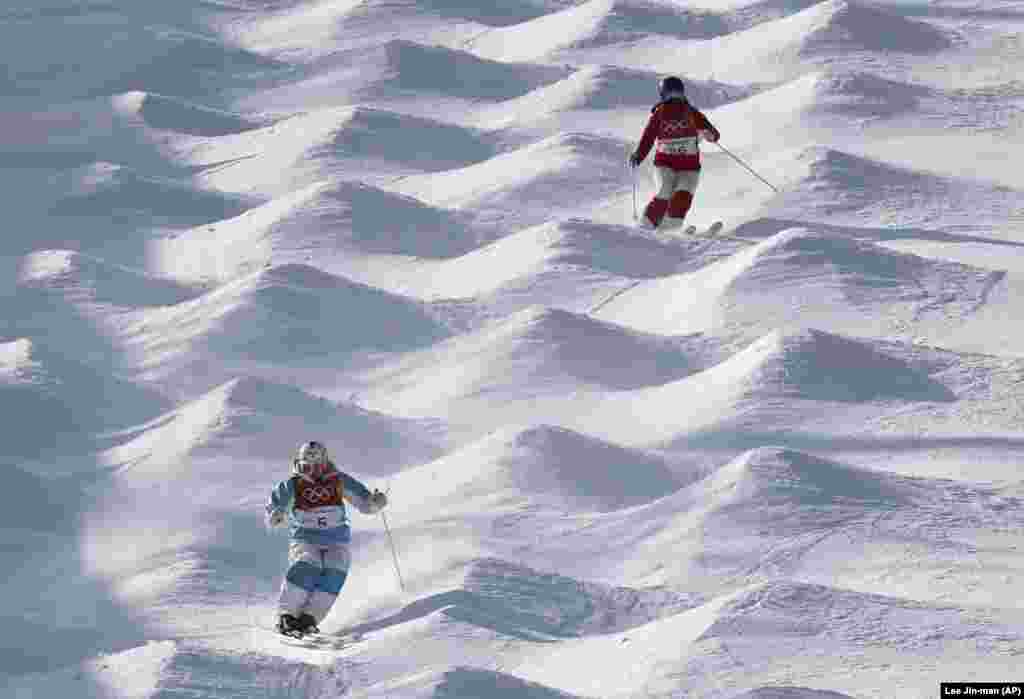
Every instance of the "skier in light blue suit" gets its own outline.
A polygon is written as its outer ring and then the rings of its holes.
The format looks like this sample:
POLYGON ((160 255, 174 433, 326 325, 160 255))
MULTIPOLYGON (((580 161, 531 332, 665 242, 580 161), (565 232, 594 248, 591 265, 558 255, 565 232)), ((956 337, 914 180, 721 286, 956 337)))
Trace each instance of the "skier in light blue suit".
POLYGON ((278 630, 287 635, 298 636, 317 631, 317 626, 328 614, 345 582, 351 562, 349 544, 351 535, 345 505, 346 501, 365 514, 375 514, 388 503, 385 494, 376 490, 372 492, 362 483, 346 473, 339 471, 331 461, 323 444, 313 441, 302 444, 292 466, 292 476, 275 487, 266 508, 267 525, 272 528, 288 526, 290 531, 289 566, 280 590, 278 630))

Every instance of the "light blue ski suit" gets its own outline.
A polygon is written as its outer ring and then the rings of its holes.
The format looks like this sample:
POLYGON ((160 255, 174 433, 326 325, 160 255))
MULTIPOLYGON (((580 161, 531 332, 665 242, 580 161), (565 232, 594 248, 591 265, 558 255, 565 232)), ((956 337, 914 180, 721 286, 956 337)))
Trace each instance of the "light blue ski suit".
POLYGON ((345 504, 351 504, 364 514, 375 514, 387 503, 383 494, 372 494, 366 486, 348 474, 338 471, 332 463, 330 472, 318 481, 297 475, 279 483, 272 492, 266 508, 267 525, 271 527, 288 526, 290 531, 289 566, 282 583, 278 606, 280 613, 287 613, 297 617, 304 613, 312 615, 318 624, 328 614, 346 580, 351 561, 349 546, 351 535, 345 504))

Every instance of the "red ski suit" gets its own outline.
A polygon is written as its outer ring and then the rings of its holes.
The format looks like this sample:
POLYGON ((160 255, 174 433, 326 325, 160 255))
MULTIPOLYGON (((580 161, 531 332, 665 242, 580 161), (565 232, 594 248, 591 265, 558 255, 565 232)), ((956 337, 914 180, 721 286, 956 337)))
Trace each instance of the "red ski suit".
POLYGON ((718 140, 719 133, 704 114, 682 99, 672 99, 658 104, 654 108, 635 152, 640 161, 644 160, 657 141, 654 165, 658 167, 667 167, 677 170, 697 170, 701 168, 698 141, 702 131, 713 142, 718 140))
POLYGON ((666 214, 677 222, 684 219, 691 205, 699 177, 700 165, 699 138, 716 142, 720 134, 703 113, 693 107, 684 98, 674 98, 659 103, 654 108, 633 157, 635 163, 641 162, 656 144, 654 163, 662 182, 660 190, 645 208, 645 217, 653 227, 659 226, 666 214))

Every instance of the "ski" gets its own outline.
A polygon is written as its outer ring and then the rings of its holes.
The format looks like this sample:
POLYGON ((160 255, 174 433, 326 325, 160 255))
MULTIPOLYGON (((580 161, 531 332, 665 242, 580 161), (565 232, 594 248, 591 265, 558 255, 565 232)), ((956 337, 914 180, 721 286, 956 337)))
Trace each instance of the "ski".
POLYGON ((743 243, 749 245, 756 245, 759 241, 739 236, 731 235, 722 233, 724 226, 721 221, 715 221, 702 231, 699 231, 696 226, 691 225, 687 226, 682 230, 682 234, 698 238, 712 238, 720 240, 729 240, 743 243))
POLYGON ((298 631, 284 632, 275 625, 271 626, 260 624, 254 624, 252 628, 261 633, 271 635, 282 643, 289 646, 315 649, 321 647, 316 638, 320 634, 317 632, 303 633, 298 631))
POLYGON ((272 635, 285 645, 302 648, 317 650, 340 650, 350 647, 361 639, 361 635, 342 632, 328 634, 318 631, 304 633, 285 633, 279 630, 276 626, 270 627, 259 625, 254 628, 262 632, 272 635))
POLYGON ((722 221, 715 221, 702 231, 698 232, 698 228, 693 225, 687 225, 682 230, 682 234, 690 236, 710 237, 718 234, 722 229, 724 225, 722 221))
POLYGON ((350 645, 341 639, 338 639, 318 633, 309 633, 297 638, 293 638, 287 635, 281 635, 287 645, 296 645, 307 648, 321 650, 340 650, 350 645))

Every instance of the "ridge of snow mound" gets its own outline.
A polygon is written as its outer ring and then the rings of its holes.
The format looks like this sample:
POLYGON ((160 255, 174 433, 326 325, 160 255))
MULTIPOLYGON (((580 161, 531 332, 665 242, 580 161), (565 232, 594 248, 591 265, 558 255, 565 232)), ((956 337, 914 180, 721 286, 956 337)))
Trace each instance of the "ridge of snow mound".
POLYGON ((500 503, 511 504, 522 499, 565 504, 598 511, 608 511, 655 500, 680 487, 678 480, 661 457, 638 450, 629 449, 566 429, 549 425, 538 425, 526 428, 505 427, 429 464, 404 472, 399 476, 403 488, 415 489, 424 498, 446 499, 457 494, 460 499, 493 500, 492 506, 500 503))
POLYGON ((727 434, 734 448, 744 444, 740 436, 749 432, 764 440, 765 429, 783 433, 823 418, 822 402, 830 403, 833 414, 840 411, 868 415, 877 412, 877 405, 895 402, 949 403, 955 399, 952 391, 928 375, 926 364, 918 365, 886 350, 880 341, 857 340, 812 329, 787 332, 772 331, 716 365, 672 382, 608 396, 572 418, 572 424, 580 429, 610 439, 648 446, 692 438, 714 440, 727 434), (634 429, 623 428, 624 424, 635 425, 634 429))
MULTIPOLYGON (((5 117, 5 130, 0 135, 0 148, 12 156, 19 155, 34 168, 44 161, 50 170, 65 170, 72 166, 96 167, 96 161, 115 163, 139 173, 167 173, 175 171, 174 150, 194 138, 226 136, 261 127, 266 122, 167 95, 139 90, 113 95, 95 96, 33 109, 28 105, 22 110, 12 109, 5 117)), ((54 182, 47 182, 47 190, 52 188, 54 182)))
POLYGON ((444 123, 437 120, 366 107, 355 107, 350 110, 329 141, 316 144, 305 153, 311 158, 322 158, 342 156, 370 160, 393 160, 411 164, 419 170, 442 170, 483 160, 494 154, 494 149, 481 135, 467 128, 444 123))
POLYGON ((240 192, 255 191, 284 194, 335 176, 350 180, 353 170, 372 176, 421 173, 468 165, 490 158, 495 152, 491 141, 478 131, 429 118, 363 106, 322 108, 282 119, 269 126, 202 142, 182 152, 181 156, 202 171, 198 178, 219 188, 240 192))
POLYGON ((7 69, 0 81, 0 89, 5 95, 47 104, 67 103, 79 99, 146 89, 199 102, 223 98, 222 90, 262 82, 288 72, 289 66, 229 43, 209 31, 210 8, 194 4, 173 7, 137 6, 128 11, 117 11, 110 2, 65 3, 35 3, 36 16, 7 12, 11 3, 4 3, 4 30, 0 50, 0 58, 7 69))
MULTIPOLYGON (((542 655, 532 656, 528 665, 522 666, 523 674, 531 680, 557 687, 572 687, 586 696, 621 697, 649 694, 652 686, 677 692, 687 682, 686 663, 695 642, 716 619, 718 611, 729 599, 726 594, 697 607, 656 619, 646 624, 615 633, 565 640, 542 655), (579 670, 582 666, 588 669, 581 677, 579 670)), ((701 686, 706 686, 706 677, 700 677, 701 686)))
POLYGON ((608 273, 631 278, 640 278, 662 275, 676 268, 683 260, 678 248, 657 238, 638 234, 628 227, 601 224, 583 219, 570 218, 539 225, 511 235, 492 243, 489 255, 512 258, 518 257, 509 249, 517 244, 542 245, 545 249, 547 262, 551 265, 575 265, 600 270, 608 273))
POLYGON ((33 342, 25 338, 14 340, 0 344, 0 383, 10 385, 23 382, 30 383, 37 383, 36 374, 41 364, 32 357, 34 346, 33 342))
POLYGON ((772 330, 818 325, 865 328, 865 334, 903 323, 924 324, 932 313, 941 315, 944 320, 973 313, 1001 273, 965 265, 896 252, 875 244, 839 236, 822 234, 806 228, 790 228, 698 271, 649 281, 617 297, 596 313, 600 318, 648 332, 669 333, 713 332, 724 335, 759 335, 772 330))
POLYGON ((443 41, 447 45, 454 46, 490 27, 515 24, 541 16, 549 11, 552 3, 541 0, 506 0, 496 6, 485 6, 465 0, 336 0, 332 2, 300 3, 276 11, 260 13, 259 17, 236 28, 233 33, 244 46, 276 56, 292 56, 307 63, 330 56, 337 45, 379 45, 383 39, 443 41))
POLYGON ((124 307, 170 305, 184 301, 195 296, 195 292, 169 279, 158 277, 86 254, 69 250, 39 250, 22 257, 17 274, 17 283, 20 288, 59 294, 71 303, 104 304, 124 307))
MULTIPOLYGON (((34 697, 76 696, 85 699, 105 699, 109 697, 120 699, 144 699, 158 692, 160 679, 166 667, 178 652, 178 644, 174 641, 148 641, 143 645, 116 652, 102 654, 49 671, 35 672, 10 678, 5 684, 11 699, 30 699, 34 697)), ((58 635, 50 631, 50 643, 58 635)), ((96 644, 103 643, 100 637, 91 641, 96 644)), ((16 650, 5 648, 7 652, 16 650)))
POLYGON ((587 0, 579 4, 517 25, 492 30, 471 41, 470 47, 481 55, 504 61, 549 59, 563 52, 578 49, 599 48, 632 41, 652 35, 692 39, 704 39, 728 33, 729 28, 721 16, 712 12, 691 9, 663 0, 587 0))
POLYGON ((613 389, 651 385, 696 372, 711 362, 711 352, 701 338, 668 338, 627 331, 621 327, 565 310, 531 307, 403 359, 395 366, 381 370, 370 393, 375 399, 400 406, 402 411, 411 415, 459 414, 468 417, 484 411, 509 410, 523 412, 522 419, 540 408, 533 403, 542 399, 557 401, 598 388, 613 389), (494 396, 502 399, 494 405, 494 396))
POLYGON ((246 376, 232 379, 145 424, 133 428, 131 440, 105 451, 104 461, 122 467, 122 475, 131 481, 143 474, 156 478, 168 477, 172 472, 187 478, 186 462, 203 459, 212 463, 204 471, 210 479, 228 475, 233 468, 220 462, 239 460, 276 463, 275 469, 287 470, 294 447, 304 439, 301 435, 310 435, 326 444, 334 462, 342 469, 355 467, 361 471, 387 471, 410 462, 424 462, 439 455, 435 425, 422 421, 403 420, 345 403, 338 403, 315 396, 297 387, 254 377, 246 376), (295 434, 295 444, 282 442, 281 434, 295 434))
MULTIPOLYGON (((414 92, 419 96, 431 93, 477 100, 503 100, 522 95, 544 83, 565 75, 565 70, 537 65, 512 63, 507 59, 499 61, 488 60, 465 51, 401 40, 392 40, 364 57, 374 62, 380 76, 368 90, 359 94, 363 100, 384 96, 391 91, 414 92)), ((359 70, 366 70, 370 66, 362 66, 359 70)))
MULTIPOLYGON (((828 190, 828 198, 819 205, 819 209, 834 215, 844 210, 857 210, 884 197, 886 190, 891 188, 903 192, 938 192, 941 197, 957 186, 947 179, 823 146, 815 146, 800 150, 795 160, 806 169, 795 190, 828 190), (873 191, 867 192, 869 182, 873 191)), ((781 198, 779 208, 785 208, 786 193, 781 198)), ((801 204, 807 198, 800 195, 801 204)))
POLYGON ((394 193, 357 181, 326 181, 280 196, 235 218, 199 226, 180 234, 149 243, 149 266, 165 275, 190 282, 226 281, 251 272, 271 262, 280 263, 305 261, 315 256, 319 265, 330 268, 335 260, 363 254, 386 254, 416 256, 424 258, 452 258, 474 248, 479 237, 465 216, 428 205, 412 197, 394 193))
POLYGON ((211 137, 221 136, 243 132, 263 126, 262 122, 248 119, 240 115, 221 110, 192 103, 175 97, 144 91, 133 91, 114 96, 111 100, 115 113, 132 120, 138 120, 150 128, 171 131, 194 136, 211 137))
POLYGON ((254 204, 244 198, 203 188, 194 184, 164 177, 146 175, 121 165, 107 162, 95 162, 60 177, 67 182, 66 190, 51 207, 50 214, 60 217, 99 217, 130 222, 136 220, 176 223, 199 223, 236 216, 254 204))
POLYGON ((633 588, 577 579, 556 573, 539 571, 520 564, 496 558, 483 558, 474 561, 469 567, 462 588, 473 597, 475 603, 494 605, 505 610, 498 618, 516 619, 521 625, 541 634, 564 638, 621 632, 698 606, 703 601, 693 595, 673 591, 665 587, 633 588))
MULTIPOLYGON (((588 220, 570 218, 531 226, 444 262, 422 281, 422 286, 435 296, 454 298, 487 295, 493 296, 516 289, 535 289, 542 279, 551 278, 556 282, 566 278, 572 267, 587 273, 597 272, 631 278, 657 277, 677 271, 688 259, 687 251, 679 246, 627 227, 597 223, 588 220)), ((577 294, 580 286, 573 284, 577 294)))
POLYGON ((771 520, 773 533, 806 531, 813 521, 839 522, 854 513, 867 514, 876 508, 891 509, 911 504, 924 490, 919 480, 853 466, 822 458, 808 453, 780 447, 762 447, 742 454, 707 478, 705 482, 693 486, 695 491, 703 491, 703 497, 717 509, 717 516, 726 518, 732 523, 747 521, 761 523, 771 520))
POLYGON ((617 140, 583 133, 561 133, 459 170, 409 177, 396 184, 397 189, 434 205, 457 209, 470 208, 482 210, 481 218, 492 218, 507 225, 526 226, 548 220, 555 209, 565 217, 594 209, 593 201, 622 193, 627 185, 622 177, 623 143, 617 140))
POLYGON ((107 369, 99 369, 71 358, 75 354, 60 351, 25 337, 9 342, 0 342, 0 409, 10 430, 4 444, 8 454, 24 457, 45 459, 46 454, 56 448, 86 440, 91 433, 123 426, 140 415, 152 415, 166 404, 155 392, 110 375, 107 369))
POLYGON ((249 99, 254 104, 285 104, 326 107, 359 102, 383 106, 404 105, 403 110, 452 118, 462 108, 488 102, 498 102, 520 96, 542 85, 563 78, 572 71, 567 67, 489 60, 463 50, 402 39, 391 39, 385 42, 341 51, 326 57, 312 77, 249 99))
POLYGON ((1014 215, 1024 191, 984 181, 934 174, 822 146, 813 146, 783 154, 781 158, 791 180, 780 195, 774 197, 761 207, 761 215, 860 226, 875 222, 878 226, 935 227, 940 220, 946 225, 958 224, 976 225, 984 221, 998 221, 1014 215))
MULTIPOLYGON (((565 79, 531 93, 540 96, 560 90, 576 96, 574 100, 555 101, 554 109, 578 108, 599 109, 615 109, 625 107, 648 107, 652 106, 651 85, 657 85, 658 73, 642 71, 617 66, 597 65, 584 66, 565 79)), ((688 100, 704 109, 716 108, 750 94, 751 88, 739 86, 732 86, 714 81, 687 81, 686 90, 688 100)))
POLYGON ((885 354, 870 340, 857 340, 813 329, 786 333, 775 331, 755 342, 733 358, 739 363, 751 357, 756 363, 747 377, 752 389, 759 391, 766 389, 779 396, 797 396, 803 399, 848 402, 887 400, 926 401, 950 401, 955 398, 951 391, 905 361, 885 354))
POLYGON ((932 53, 951 47, 952 43, 945 33, 924 22, 913 20, 875 6, 849 0, 827 0, 781 21, 792 19, 793 35, 801 37, 802 52, 829 53, 860 49, 877 52, 932 53), (885 27, 885 31, 879 31, 879 27, 885 27))
POLYGON ((170 306, 196 297, 197 292, 173 281, 153 276, 85 254, 68 250, 37 250, 16 261, 8 278, 11 282, 11 291, 6 294, 0 293, 0 310, 7 324, 6 337, 38 340, 44 347, 71 348, 66 355, 102 371, 116 373, 120 356, 114 340, 118 319, 125 314, 148 308, 170 306))
MULTIPOLYGON (((582 66, 565 78, 536 89, 522 96, 480 109, 476 113, 475 121, 492 129, 531 125, 548 120, 564 120, 567 126, 582 117, 586 111, 636 110, 649 108, 653 102, 652 86, 657 84, 658 73, 600 64, 582 66)), ((747 97, 754 91, 750 88, 710 81, 688 81, 687 94, 691 102, 703 109, 715 108, 747 97)))
POLYGON ((108 49, 114 48, 118 43, 135 41, 144 42, 144 46, 138 49, 142 55, 123 63, 124 68, 110 71, 105 88, 109 94, 143 91, 176 96, 186 100, 200 99, 218 94, 225 86, 237 87, 252 80, 256 84, 263 84, 273 74, 286 75, 293 72, 292 66, 275 59, 226 42, 220 37, 210 36, 154 23, 146 27, 141 36, 126 38, 127 32, 117 34, 108 41, 108 49))
MULTIPOLYGON (((719 590, 741 583, 787 575, 813 574, 813 556, 830 551, 829 538, 842 535, 852 551, 864 546, 862 529, 884 515, 899 523, 922 519, 930 503, 943 501, 945 483, 867 469, 784 447, 762 447, 744 452, 695 483, 658 502, 623 526, 636 526, 639 520, 651 534, 627 553, 636 565, 650 568, 653 561, 663 561, 657 566, 660 580, 686 580, 693 590, 719 590), (674 552, 671 560, 665 558, 665 550, 674 552)), ((903 541, 907 537, 906 525, 894 524, 893 533, 903 541)))
MULTIPOLYGON (((606 537, 641 526, 650 534, 623 552, 631 570, 651 574, 659 582, 686 581, 687 590, 717 592, 735 585, 786 577, 867 591, 911 597, 924 602, 956 600, 957 604, 986 604, 990 598, 962 593, 949 594, 944 575, 975 541, 1001 538, 1008 510, 1018 505, 1018 498, 1004 499, 1005 491, 942 478, 909 476, 852 464, 785 447, 760 447, 742 453, 695 483, 634 513, 604 531, 606 537), (916 564, 907 568, 908 555, 916 564)), ((565 550, 588 545, 585 537, 564 541, 565 550)), ((989 585, 1009 584, 994 573, 989 585)))
POLYGON ((208 352, 218 356, 282 362, 327 355, 338 357, 373 350, 390 353, 438 341, 449 334, 446 328, 434 318, 425 304, 301 264, 292 263, 268 267, 230 282, 195 299, 169 307, 143 312, 121 329, 127 344, 138 353, 143 366, 154 365, 177 356, 208 352), (325 322, 324 318, 336 318, 339 322, 325 322))
POLYGON ((437 595, 437 602, 444 602, 441 625, 463 624, 486 629, 508 636, 540 643, 561 640, 600 636, 642 626, 653 620, 677 614, 701 604, 700 598, 665 588, 631 588, 577 579, 557 573, 545 572, 496 557, 485 557, 469 560, 460 586, 437 595))
MULTIPOLYGON (((196 624, 199 639, 178 641, 174 653, 165 661, 157 678, 156 689, 149 694, 127 697, 123 699, 146 699, 164 694, 198 697, 211 697, 225 694, 225 690, 253 699, 278 695, 292 691, 291 687, 300 687, 302 695, 312 697, 339 697, 349 695, 356 682, 349 669, 331 666, 326 659, 321 663, 319 655, 283 647, 284 643, 271 636, 253 622, 242 628, 232 627, 229 621, 223 624, 229 630, 212 643, 203 638, 203 632, 210 628, 210 623, 196 624), (240 638, 243 646, 236 645, 240 638)), ((200 613, 205 617, 216 619, 219 610, 203 607, 200 613)))
POLYGON ((848 0, 825 0, 793 14, 720 37, 680 48, 682 54, 675 61, 685 60, 692 75, 714 75, 720 80, 741 82, 782 80, 797 77, 812 66, 859 65, 865 54, 903 54, 930 55, 953 46, 952 42, 945 32, 930 25, 880 8, 848 0))
POLYGON ((932 95, 934 90, 919 85, 887 79, 869 72, 854 70, 839 70, 831 69, 813 75, 813 88, 823 106, 858 116, 886 116, 912 110, 918 106, 922 98, 932 95))
POLYGON ((908 83, 889 80, 862 70, 830 67, 802 75, 777 86, 723 106, 716 110, 714 122, 724 133, 728 132, 733 146, 748 139, 752 143, 760 143, 766 134, 772 134, 776 142, 795 141, 804 137, 808 127, 831 128, 842 126, 862 128, 866 122, 883 120, 914 113, 924 99, 934 95, 934 90, 908 83))
MULTIPOLYGON (((718 400, 729 406, 726 420, 748 425, 758 420, 781 428, 805 412, 799 406, 803 401, 845 403, 853 408, 860 404, 895 401, 918 402, 950 402, 956 398, 949 389, 929 376, 924 370, 898 357, 888 355, 877 341, 853 339, 811 328, 792 332, 772 331, 721 363, 687 380, 648 390, 666 400, 676 391, 686 387, 699 392, 702 386, 719 386, 718 400)), ((807 419, 820 414, 821 407, 806 406, 807 419)))

